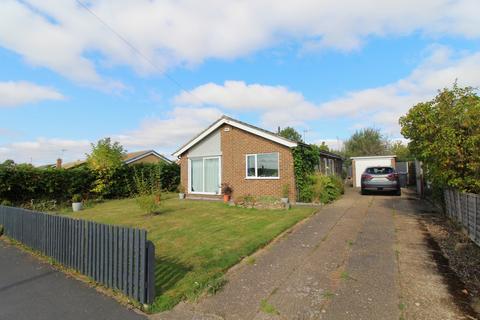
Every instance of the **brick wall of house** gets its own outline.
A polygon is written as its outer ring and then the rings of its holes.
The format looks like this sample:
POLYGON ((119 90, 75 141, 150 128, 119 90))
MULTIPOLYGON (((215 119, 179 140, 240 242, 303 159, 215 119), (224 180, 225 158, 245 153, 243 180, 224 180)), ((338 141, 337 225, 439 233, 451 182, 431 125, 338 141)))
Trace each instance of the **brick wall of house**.
POLYGON ((240 196, 247 195, 260 196, 265 195, 281 197, 282 193, 282 186, 286 184, 290 185, 290 194, 289 198, 294 202, 296 198, 293 159, 291 149, 271 141, 229 125, 224 125, 220 128, 221 132, 222 166, 222 182, 228 183, 233 189, 233 199, 240 196), (269 153, 271 152, 279 152, 279 161, 280 163, 279 172, 280 179, 246 179, 246 154, 259 153, 269 153), (227 131, 223 130, 226 126, 230 129, 227 131))
MULTIPOLYGON (((290 187, 290 200, 294 202, 296 199, 296 193, 292 152, 290 148, 281 145, 237 128, 229 125, 224 125, 218 129, 221 131, 221 147, 222 155, 221 159, 222 171, 222 183, 228 183, 233 189, 232 199, 245 195, 282 197, 282 186, 288 184, 290 187), (246 154, 263 153, 270 153, 273 152, 278 152, 280 165, 279 170, 280 179, 246 179, 246 154), (229 131, 223 129, 228 126, 229 131)), ((181 178, 181 183, 188 194, 188 151, 180 156, 181 178)), ((207 197, 205 194, 201 197, 207 197)))

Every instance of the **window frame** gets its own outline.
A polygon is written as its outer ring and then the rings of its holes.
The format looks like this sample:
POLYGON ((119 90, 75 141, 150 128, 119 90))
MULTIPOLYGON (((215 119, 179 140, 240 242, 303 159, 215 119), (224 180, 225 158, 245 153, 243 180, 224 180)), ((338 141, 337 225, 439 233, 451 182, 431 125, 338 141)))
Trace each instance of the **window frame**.
POLYGON ((265 152, 263 153, 250 153, 245 155, 245 179, 248 180, 276 180, 280 179, 280 153, 278 152, 265 152), (276 154, 277 156, 277 171, 278 173, 276 177, 259 177, 258 174, 258 155, 264 155, 266 154, 276 154), (249 176, 248 173, 248 157, 250 156, 254 156, 255 160, 255 176, 249 176))
POLYGON ((205 160, 212 159, 218 159, 219 173, 218 171, 219 177, 219 183, 221 184, 222 180, 221 179, 222 169, 221 160, 221 156, 204 156, 206 157, 198 156, 200 157, 196 157, 188 158, 188 192, 189 194, 212 195, 221 195, 221 187, 220 185, 217 191, 218 192, 204 192, 192 191, 192 187, 191 178, 192 180, 191 161, 193 160, 197 160, 202 159, 202 174, 203 190, 205 190, 205 160))

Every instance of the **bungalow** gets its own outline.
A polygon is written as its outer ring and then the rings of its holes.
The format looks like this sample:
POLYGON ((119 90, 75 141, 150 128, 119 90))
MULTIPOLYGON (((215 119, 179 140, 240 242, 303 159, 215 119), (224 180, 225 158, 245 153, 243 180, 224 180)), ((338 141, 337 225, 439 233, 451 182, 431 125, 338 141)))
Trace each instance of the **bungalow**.
POLYGON ((181 170, 181 184, 189 198, 219 198, 221 194, 221 183, 228 184, 233 190, 232 199, 243 195, 281 197, 284 186, 289 186, 289 197, 292 201, 296 201, 296 187, 292 149, 297 147, 298 143, 271 132, 231 118, 226 116, 222 117, 176 151, 173 155, 179 159, 181 170))
MULTIPOLYGON (((153 150, 145 150, 143 151, 139 151, 127 153, 123 156, 123 160, 124 164, 131 165, 137 164, 152 163, 157 163, 161 161, 171 163, 171 160, 170 160, 164 156, 153 150)), ((57 168, 70 169, 78 167, 86 164, 86 160, 79 160, 62 164, 62 159, 57 159, 57 163, 52 165, 41 166, 46 168, 49 167, 57 168)))

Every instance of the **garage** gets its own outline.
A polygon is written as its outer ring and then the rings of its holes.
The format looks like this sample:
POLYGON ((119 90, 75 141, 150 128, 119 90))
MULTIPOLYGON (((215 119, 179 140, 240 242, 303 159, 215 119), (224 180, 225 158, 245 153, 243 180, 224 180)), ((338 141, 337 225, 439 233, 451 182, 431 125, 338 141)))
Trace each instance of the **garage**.
POLYGON ((387 156, 369 156, 355 157, 351 157, 352 163, 352 178, 354 187, 361 187, 361 176, 367 167, 378 166, 391 166, 395 169, 396 159, 396 155, 389 155, 387 156))

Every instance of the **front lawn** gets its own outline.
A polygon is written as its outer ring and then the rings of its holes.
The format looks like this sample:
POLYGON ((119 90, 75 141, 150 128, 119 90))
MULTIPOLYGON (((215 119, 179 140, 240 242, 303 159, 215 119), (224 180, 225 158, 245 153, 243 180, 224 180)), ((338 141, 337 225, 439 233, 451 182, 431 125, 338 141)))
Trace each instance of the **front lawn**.
POLYGON ((217 202, 179 200, 171 194, 168 199, 163 200, 162 211, 159 215, 149 215, 141 213, 134 199, 112 200, 101 203, 77 213, 69 213, 69 216, 105 223, 138 227, 148 230, 148 238, 155 244, 156 256, 156 295, 151 311, 157 312, 171 308, 183 299, 195 299, 205 292, 215 292, 222 284, 222 276, 227 269, 269 242, 282 232, 298 222, 314 213, 316 209, 304 207, 288 210, 264 210, 233 207, 217 202))

